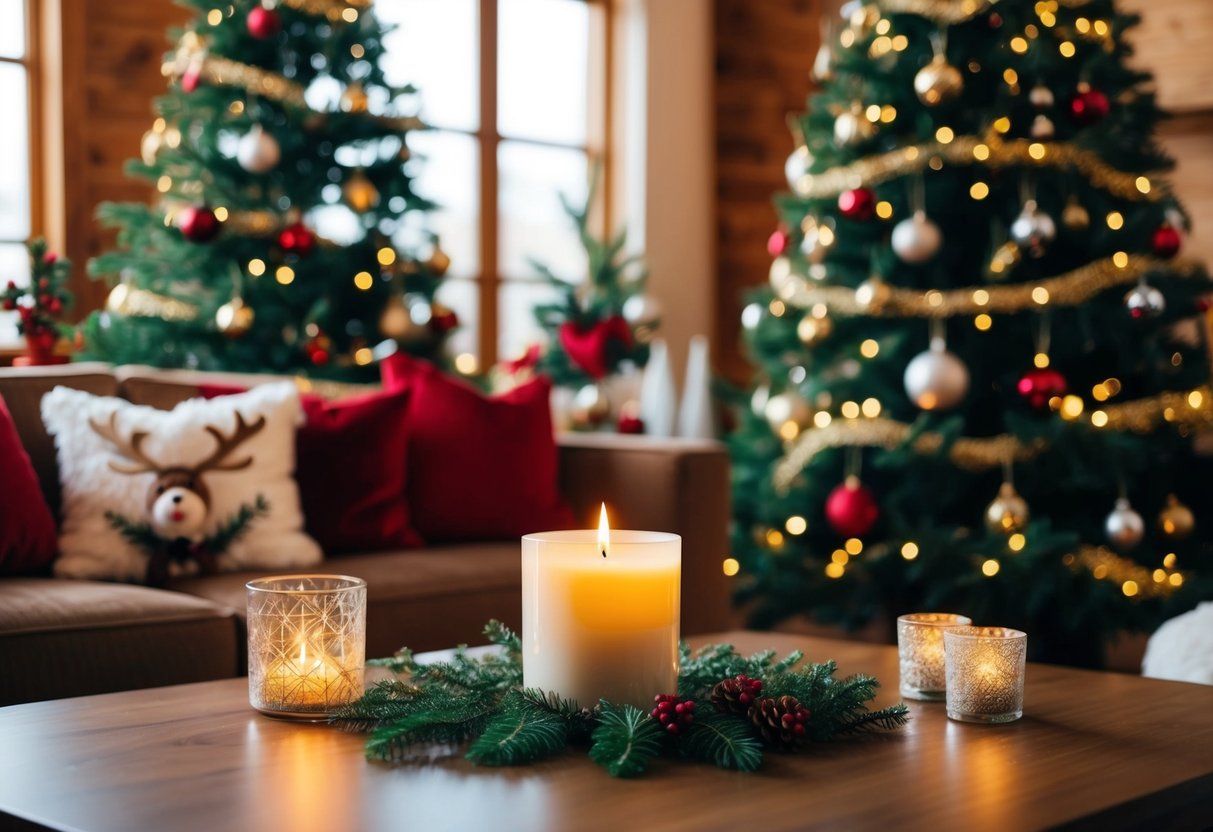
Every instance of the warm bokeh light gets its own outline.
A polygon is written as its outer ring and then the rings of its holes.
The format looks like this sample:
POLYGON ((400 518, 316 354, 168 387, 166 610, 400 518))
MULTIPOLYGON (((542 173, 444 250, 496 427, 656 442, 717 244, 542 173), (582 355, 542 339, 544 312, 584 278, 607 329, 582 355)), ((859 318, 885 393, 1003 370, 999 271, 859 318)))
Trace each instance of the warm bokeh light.
POLYGON ((732 577, 738 574, 740 570, 740 564, 737 559, 730 557, 724 559, 722 563, 722 571, 725 576, 732 577))
POLYGON ((911 541, 907 541, 901 548, 900 553, 903 558, 908 561, 911 561, 917 558, 919 554, 919 548, 917 544, 911 541))

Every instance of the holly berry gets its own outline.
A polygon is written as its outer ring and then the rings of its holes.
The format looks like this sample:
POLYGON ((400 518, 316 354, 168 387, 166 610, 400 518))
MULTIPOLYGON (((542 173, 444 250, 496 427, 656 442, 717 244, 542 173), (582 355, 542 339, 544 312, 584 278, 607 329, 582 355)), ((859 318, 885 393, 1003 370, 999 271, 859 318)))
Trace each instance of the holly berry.
POLYGON ((15 301, 10 298, 6 298, 0 304, 0 308, 2 308, 6 311, 11 311, 15 309, 16 305, 15 301))
POLYGON ((1182 242, 1180 233, 1175 227, 1169 224, 1164 224, 1154 231, 1151 240, 1152 249, 1155 255, 1162 258, 1171 258, 1177 254, 1182 242))
POLYGON ((249 33, 255 38, 264 40, 277 34, 282 28, 282 19, 277 11, 263 6, 255 6, 248 14, 246 22, 249 33))
POLYGON ((854 221, 866 221, 871 219, 874 214, 876 199, 874 192, 870 189, 861 187, 842 192, 838 198, 838 205, 841 215, 854 221))
POLYGON ((763 684, 761 680, 751 678, 744 673, 718 682, 712 689, 711 697, 713 704, 717 711, 745 714, 753 703, 759 696, 763 688, 763 684))
POLYGON ((1110 113, 1110 102, 1105 93, 1087 86, 1080 87, 1075 97, 1071 100, 1070 109, 1072 117, 1079 125, 1088 126, 1099 122, 1110 113))
POLYGON ((660 694, 654 697, 655 705, 649 714, 655 719, 672 735, 676 735, 688 728, 694 721, 695 701, 687 699, 683 699, 675 694, 660 694))

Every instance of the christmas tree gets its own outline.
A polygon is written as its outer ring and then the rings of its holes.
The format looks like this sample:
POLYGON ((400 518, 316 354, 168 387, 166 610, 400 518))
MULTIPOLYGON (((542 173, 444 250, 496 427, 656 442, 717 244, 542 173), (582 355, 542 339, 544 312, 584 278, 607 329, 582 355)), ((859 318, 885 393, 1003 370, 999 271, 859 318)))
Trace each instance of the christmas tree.
POLYGON ((119 228, 119 248, 92 261, 91 274, 117 282, 102 311, 90 317, 82 327, 83 355, 115 362, 219 369, 297 372, 349 377, 374 376, 372 348, 384 338, 395 338, 408 351, 433 358, 456 321, 452 312, 433 302, 434 291, 449 262, 421 221, 428 204, 412 191, 407 133, 418 128, 415 90, 389 85, 382 70, 384 28, 375 19, 366 0, 281 0, 275 5, 248 0, 225 4, 185 0, 197 15, 184 31, 171 33, 177 44, 163 66, 170 90, 154 103, 159 116, 142 142, 142 159, 128 163, 128 173, 155 184, 156 204, 103 204, 97 213, 103 222, 119 228))
POLYGON ((1056 0, 959 3, 948 0, 881 0, 851 8, 814 66, 822 87, 797 125, 802 141, 786 165, 792 192, 776 200, 783 224, 771 238, 770 288, 756 293, 742 315, 747 347, 761 377, 731 441, 734 461, 735 549, 742 571, 739 593, 757 624, 768 625, 797 614, 851 626, 912 611, 945 610, 970 615, 976 623, 1023 628, 1037 658, 1098 664, 1106 640, 1124 629, 1146 628, 1210 595, 1210 527, 1209 508, 1206 467, 1192 453, 1193 432, 1213 416, 1202 313, 1210 283, 1201 267, 1179 255, 1186 219, 1160 174, 1169 163, 1152 138, 1160 117, 1146 74, 1129 67, 1125 34, 1136 21, 1106 0, 1056 0))

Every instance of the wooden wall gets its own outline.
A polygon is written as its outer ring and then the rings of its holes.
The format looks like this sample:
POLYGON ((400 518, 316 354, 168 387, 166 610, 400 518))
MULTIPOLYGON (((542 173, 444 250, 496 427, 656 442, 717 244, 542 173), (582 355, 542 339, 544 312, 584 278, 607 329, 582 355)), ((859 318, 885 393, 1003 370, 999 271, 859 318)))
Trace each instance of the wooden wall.
POLYGON ((168 0, 141 0, 135 3, 88 0, 46 0, 42 5, 43 79, 60 82, 46 84, 46 194, 43 227, 50 238, 74 260, 79 314, 102 303, 108 288, 84 277, 86 260, 113 245, 113 232, 100 228, 94 217, 96 205, 105 200, 148 200, 153 193, 146 183, 124 177, 124 162, 139 155, 140 139, 155 118, 150 102, 167 88, 159 69, 168 46, 167 28, 185 22, 189 12, 168 0))
MULTIPOLYGON (((738 351, 740 296, 745 288, 765 281, 770 261, 764 244, 776 221, 770 196, 786 187, 782 166, 793 145, 784 117, 803 110, 811 85, 808 75, 817 49, 823 0, 715 0, 718 236, 717 309, 717 339, 718 371, 736 381, 747 381, 751 371, 738 351)), ((1179 164, 1171 181, 1193 219, 1193 233, 1185 244, 1185 253, 1203 258, 1213 268, 1213 54, 1213 0, 1121 0, 1125 8, 1143 13, 1144 22, 1134 33, 1138 64, 1155 72, 1161 104, 1176 115, 1162 126, 1160 141, 1179 164)), ((833 15, 836 4, 825 0, 824 7, 833 15)))

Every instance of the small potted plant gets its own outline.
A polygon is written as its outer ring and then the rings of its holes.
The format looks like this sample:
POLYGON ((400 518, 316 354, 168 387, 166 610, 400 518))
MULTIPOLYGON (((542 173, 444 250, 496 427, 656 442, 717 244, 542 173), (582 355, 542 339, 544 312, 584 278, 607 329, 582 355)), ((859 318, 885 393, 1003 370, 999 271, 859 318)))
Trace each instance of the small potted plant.
POLYGON ((70 276, 70 262, 49 251, 44 238, 29 241, 27 246, 31 260, 30 281, 28 287, 18 287, 15 281, 9 280, 0 294, 0 309, 19 312, 18 331, 27 341, 28 354, 14 359, 16 366, 38 366, 67 363, 68 357, 55 355, 55 346, 67 327, 59 322, 60 317, 71 305, 72 297, 66 286, 70 276))

